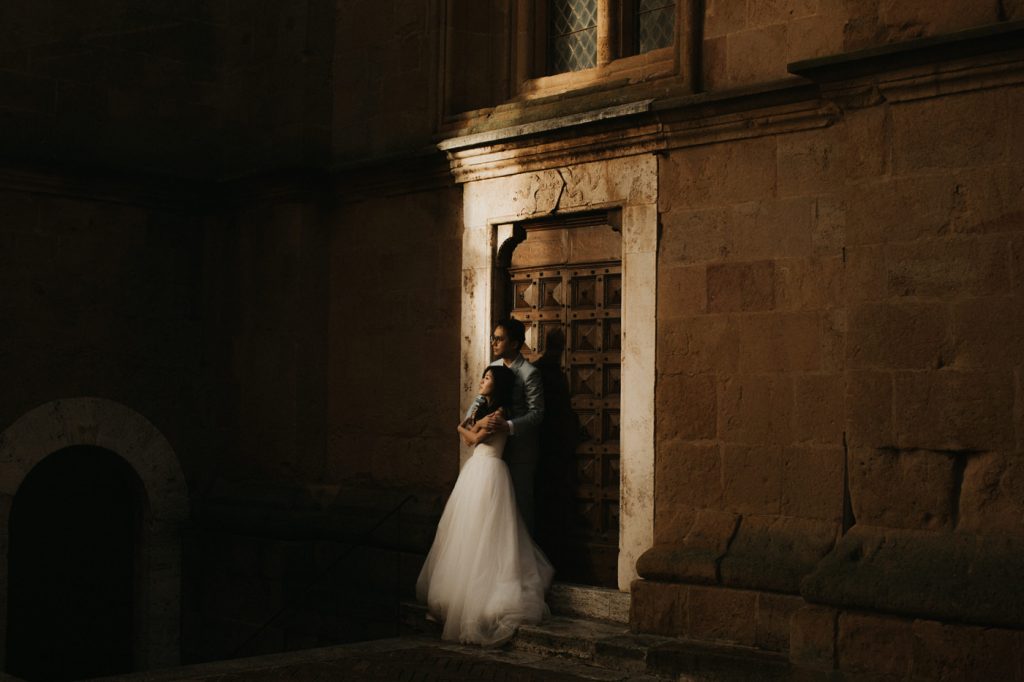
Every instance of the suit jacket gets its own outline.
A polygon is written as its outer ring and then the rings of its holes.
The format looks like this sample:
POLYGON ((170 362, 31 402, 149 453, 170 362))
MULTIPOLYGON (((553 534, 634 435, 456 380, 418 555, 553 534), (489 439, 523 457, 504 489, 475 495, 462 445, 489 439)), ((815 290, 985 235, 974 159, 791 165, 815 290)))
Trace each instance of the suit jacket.
MULTIPOLYGON (((514 384, 511 421, 514 434, 512 439, 519 442, 515 445, 519 448, 528 442, 535 448, 544 414, 544 397, 542 375, 540 371, 530 363, 520 354, 509 367, 515 374, 516 379, 514 384)), ((484 401, 483 396, 478 396, 467 412, 468 419, 484 401)), ((503 360, 499 359, 489 364, 491 366, 504 365, 503 360)), ((514 443, 510 439, 509 446, 514 443)))

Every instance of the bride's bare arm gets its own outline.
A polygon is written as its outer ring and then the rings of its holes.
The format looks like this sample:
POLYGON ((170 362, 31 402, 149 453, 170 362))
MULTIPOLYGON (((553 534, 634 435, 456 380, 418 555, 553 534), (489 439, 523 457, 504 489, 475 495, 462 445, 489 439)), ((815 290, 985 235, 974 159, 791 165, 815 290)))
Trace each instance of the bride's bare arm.
POLYGON ((485 440, 491 436, 490 432, 486 430, 483 422, 479 422, 468 428, 465 423, 461 424, 457 427, 463 442, 467 445, 475 445, 485 440))

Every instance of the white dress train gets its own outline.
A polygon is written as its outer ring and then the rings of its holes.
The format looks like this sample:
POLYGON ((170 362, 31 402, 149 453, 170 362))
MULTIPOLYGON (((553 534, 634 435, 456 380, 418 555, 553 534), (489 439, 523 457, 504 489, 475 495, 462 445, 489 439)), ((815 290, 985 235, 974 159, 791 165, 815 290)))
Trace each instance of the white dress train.
POLYGON ((511 477, 502 456, 507 435, 495 434, 489 442, 479 443, 463 467, 441 517, 433 543, 417 581, 416 590, 418 601, 427 604, 430 614, 443 624, 442 639, 493 646, 511 639, 518 624, 539 622, 549 614, 544 596, 553 576, 552 565, 532 540, 517 508, 511 477))

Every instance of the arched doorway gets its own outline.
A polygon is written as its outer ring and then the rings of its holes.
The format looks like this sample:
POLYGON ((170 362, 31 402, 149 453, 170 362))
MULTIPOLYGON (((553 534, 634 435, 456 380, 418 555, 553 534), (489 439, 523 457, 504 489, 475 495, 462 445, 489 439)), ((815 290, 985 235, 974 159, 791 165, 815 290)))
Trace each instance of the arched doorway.
POLYGON ((145 499, 142 483, 130 465, 117 455, 97 446, 79 445, 59 450, 35 466, 24 480, 13 500, 9 522, 7 668, 10 673, 29 680, 64 681, 124 673, 133 671, 140 537, 145 499))
MULTIPOLYGON (((40 464, 44 478, 50 457, 75 447, 70 453, 90 457, 94 465, 128 488, 141 486, 145 503, 138 505, 136 544, 134 550, 132 660, 133 670, 147 670, 180 664, 181 563, 181 530, 190 510, 186 485, 178 460, 168 441, 150 421, 130 408, 103 398, 84 397, 52 401, 29 411, 0 434, 0 669, 6 670, 12 653, 7 648, 11 614, 7 603, 9 595, 9 533, 15 498, 40 464), (99 463, 97 450, 107 456, 106 464, 99 463), (130 469, 131 476, 124 472, 122 464, 130 469), (138 485, 125 483, 129 479, 138 481, 138 485)), ((83 554, 70 560, 76 563, 88 560, 91 555, 83 554)))

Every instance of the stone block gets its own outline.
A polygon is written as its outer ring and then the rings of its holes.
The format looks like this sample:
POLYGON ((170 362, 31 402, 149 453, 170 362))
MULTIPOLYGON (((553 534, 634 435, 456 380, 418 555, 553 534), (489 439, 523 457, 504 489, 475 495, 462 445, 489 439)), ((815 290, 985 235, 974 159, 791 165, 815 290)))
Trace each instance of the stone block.
POLYGON ((662 261, 672 263, 694 263, 735 259, 749 260, 810 256, 812 249, 811 242, 816 214, 816 202, 807 196, 776 200, 750 201, 730 206, 715 206, 708 208, 676 208, 662 215, 664 229, 660 248, 662 261))
POLYGON ((713 264, 707 266, 707 306, 709 312, 769 311, 775 307, 775 269, 773 261, 756 261, 751 262, 713 264))
POLYGON ((800 580, 814 569, 817 564, 834 546, 839 529, 836 523, 789 517, 748 515, 743 518, 726 554, 720 561, 720 576, 723 585, 795 594, 799 592, 800 580))
POLYGON ((844 301, 843 288, 845 277, 843 263, 839 256, 825 258, 805 259, 781 259, 775 262, 774 274, 775 290, 774 299, 775 309, 798 311, 817 310, 836 307, 844 301))
POLYGON ((837 629, 837 656, 838 668, 843 672, 891 675, 896 679, 904 679, 910 675, 913 650, 913 638, 910 620, 875 615, 844 612, 839 615, 837 629))
POLYGON ((1019 297, 991 297, 959 300, 952 304, 952 320, 953 354, 951 365, 959 369, 983 368, 998 369, 1008 369, 1024 363, 1024 301, 1019 297))
POLYGON ((913 646, 912 650, 914 679, 944 682, 988 682, 994 680, 1020 680, 1024 671, 1024 660, 1020 647, 1020 634, 1016 631, 1005 629, 976 627, 943 623, 927 620, 917 620, 912 623, 913 646))
POLYGON ((814 447, 792 446, 784 449, 783 458, 781 513, 790 516, 837 522, 841 520, 843 511, 844 452, 841 447, 814 447))
POLYGON ((887 277, 884 247, 879 245, 847 247, 846 252, 843 291, 847 302, 852 303, 883 300, 888 297, 887 277))
POLYGON ((727 83, 733 87, 754 84, 781 79, 787 77, 787 26, 782 23, 732 33, 728 36, 727 57, 728 70, 727 83))
MULTIPOLYGON (((728 36, 722 36, 706 38, 703 43, 704 57, 702 61, 704 82, 708 90, 717 90, 726 87, 728 72, 728 65, 726 61, 728 36)), ((737 0, 726 0, 733 2, 737 0)))
POLYGON ((785 444, 790 442, 792 434, 791 422, 793 407, 793 395, 792 378, 786 375, 772 375, 760 374, 727 376, 719 380, 718 435, 724 441, 734 443, 761 444, 785 444))
POLYGON ((846 431, 849 446, 892 447, 896 443, 893 426, 892 387, 893 380, 891 373, 872 371, 851 371, 846 373, 845 387, 846 391, 846 431))
MULTIPOLYGON (((814 15, 797 18, 788 22, 787 41, 787 61, 790 62, 832 55, 843 51, 844 33, 846 17, 823 12, 814 15)), ((872 147, 880 148, 883 146, 876 144, 872 147)))
POLYGON ((959 499, 959 520, 958 529, 980 533, 1011 534, 1019 535, 1024 524, 1024 461, 1019 454, 1008 454, 987 452, 967 457, 959 499))
POLYGON ((755 446, 735 445, 725 445, 722 449, 723 497, 725 510, 743 514, 778 514, 781 507, 782 475, 781 467, 782 457, 782 447, 775 445, 759 445, 755 446))
POLYGON ((698 511, 693 525, 684 539, 683 547, 690 550, 705 550, 718 557, 724 554, 734 536, 740 517, 732 513, 711 509, 705 509, 698 511))
MULTIPOLYGON (((773 195, 776 177, 776 146, 773 138, 755 138, 747 140, 673 150, 662 164, 659 182, 659 208, 661 212, 730 205, 735 203, 770 199, 773 195)), ((734 39, 730 37, 730 52, 734 39)))
POLYGON ((796 666, 817 671, 830 671, 836 668, 836 642, 838 610, 826 607, 809 605, 798 609, 792 614, 790 635, 789 660, 796 666))
POLYGON ((694 210, 681 207, 670 210, 664 206, 673 200, 662 192, 662 224, 663 228, 660 246, 660 257, 661 263, 674 265, 706 262, 719 260, 728 257, 730 250, 728 245, 731 216, 730 210, 724 207, 717 207, 694 210))
POLYGON ((732 208, 729 215, 729 224, 724 256, 745 260, 808 257, 812 251, 812 235, 816 228, 817 203, 812 197, 793 197, 740 204, 732 208))
POLYGON ((1024 451, 1024 368, 1018 367, 1015 372, 1015 397, 1014 418, 1016 433, 1016 442, 1018 451, 1024 451))
POLYGON ((668 543, 657 544, 642 555, 637 564, 638 574, 647 579, 674 582, 683 582, 701 584, 716 584, 718 580, 718 563, 733 537, 739 520, 737 515, 710 509, 703 509, 695 512, 691 526, 681 541, 677 538, 668 543))
POLYGON ((1024 236, 1016 236, 1011 240, 1010 249, 1010 258, 1012 265, 1012 273, 1014 294, 1019 297, 1024 295, 1024 236))
POLYGON ((852 609, 880 611, 902 615, 948 621, 1019 628, 1024 621, 1024 587, 1019 580, 1020 571, 1024 569, 1024 555, 1021 538, 1010 536, 988 536, 956 532, 952 533, 873 527, 859 521, 841 538, 834 551, 821 560, 801 584, 801 593, 807 601, 852 609))
POLYGON ((834 309, 822 312, 821 351, 821 370, 827 372, 839 372, 844 370, 847 365, 845 357, 846 353, 848 316, 847 309, 834 309))
POLYGON ((737 367, 739 352, 739 342, 736 319, 728 315, 703 315, 692 317, 659 321, 657 354, 659 370, 666 373, 734 372, 737 367))
POLYGON ((655 496, 658 506, 671 507, 688 507, 700 509, 717 506, 722 501, 722 466, 718 444, 692 443, 677 440, 661 443, 656 458, 655 481, 655 496))
POLYGON ((1024 229, 1024 193, 1020 189, 1020 180, 1024 170, 1017 162, 1004 165, 967 170, 957 174, 957 189, 955 209, 951 226, 953 232, 959 234, 978 234, 1019 232, 1024 229))
POLYGON ((936 98, 921 99, 891 107, 893 166, 896 173, 904 174, 937 169, 958 169, 1004 162, 1009 145, 1011 126, 1015 125, 1015 117, 1008 107, 1008 99, 1004 89, 998 88, 936 98), (942 144, 935 144, 936 140, 943 140, 942 144))
MULTIPOLYGON (((639 155, 618 157, 601 163, 599 167, 606 173, 609 194, 606 198, 595 194, 590 200, 596 202, 619 202, 629 207, 656 204, 659 200, 659 163, 655 155, 639 155)), ((596 170, 591 174, 598 175, 596 170)))
POLYGON ((947 233, 954 210, 956 194, 956 181, 947 175, 874 179, 846 184, 842 196, 846 207, 846 230, 847 246, 854 246, 909 241, 940 236, 947 233))
POLYGON ((52 79, 30 74, 7 71, 0 71, 0 107, 6 110, 11 110, 52 114, 55 106, 56 82, 52 79))
POLYGON ((686 621, 688 587, 684 585, 644 580, 634 580, 631 585, 630 628, 632 632, 675 637, 687 634, 686 621))
POLYGON ((758 596, 756 631, 756 646, 761 649, 780 652, 788 652, 790 647, 791 627, 792 618, 797 611, 806 604, 801 597, 761 592, 758 596))
POLYGON ((818 10, 819 0, 765 0, 765 1, 747 5, 747 24, 750 28, 778 24, 788 24, 797 19, 814 15, 818 10))
POLYGON ((677 506, 657 505, 654 511, 654 544, 668 544, 679 543, 689 530, 694 521, 696 510, 689 506, 677 506))
POLYGON ((799 371, 816 371, 822 368, 823 334, 822 315, 817 312, 753 314, 738 316, 739 350, 739 371, 746 373, 799 371))
POLYGON ((893 398, 896 445, 901 448, 924 448, 942 450, 1010 450, 1015 445, 1013 373, 1007 372, 967 372, 937 371, 933 372, 899 372, 894 375, 893 398))
POLYGON ((815 201, 814 210, 814 219, 811 238, 812 246, 812 253, 816 256, 832 256, 844 254, 845 234, 846 208, 842 200, 831 196, 821 196, 815 201))
POLYGON ((742 0, 709 0, 705 7, 705 26, 704 30, 706 38, 712 38, 737 32, 746 28, 746 3, 742 0))
POLYGON ((658 300, 658 320, 675 317, 687 317, 707 312, 707 279, 706 266, 702 265, 673 267, 664 265, 659 269, 658 278, 659 285, 658 300))
MULTIPOLYGON (((837 188, 854 181, 877 178, 885 172, 887 147, 877 141, 885 138, 887 121, 884 108, 878 107, 844 112, 843 120, 830 127, 796 132, 778 137, 779 177, 779 196, 820 195, 827 196, 837 188)), ((811 27, 825 25, 832 29, 833 17, 817 17, 806 21, 811 27)), ((801 21, 789 27, 791 43, 803 39, 799 34, 801 21)), ((807 37, 810 44, 829 39, 824 36, 807 37)), ((834 199, 842 206, 841 197, 834 199)))
POLYGON ((943 366, 951 355, 947 339, 949 325, 947 308, 944 304, 917 301, 872 303, 850 307, 846 342, 846 358, 851 369, 932 369, 943 366))
POLYGON ((808 374, 794 376, 793 383, 794 390, 793 439, 798 442, 810 442, 826 444, 841 445, 845 423, 844 390, 842 376, 835 374, 808 374))
POLYGON ((657 433, 656 438, 659 443, 675 439, 691 440, 714 439, 717 434, 717 382, 714 374, 683 375, 677 374, 663 374, 657 381, 656 395, 657 415, 656 427, 657 433))
POLYGON ((687 605, 687 634, 691 639, 753 646, 757 645, 756 622, 757 592, 714 587, 690 586, 687 605))
POLYGON ((958 463, 957 459, 949 454, 922 450, 889 450, 853 448, 849 456, 849 481, 851 501, 854 515, 858 522, 878 526, 940 530, 952 530, 956 512, 955 506, 958 463))
POLYGON ((950 297, 968 295, 982 296, 1008 293, 1011 289, 1010 270, 1006 254, 1006 239, 994 237, 967 237, 955 239, 926 241, 913 244, 890 244, 886 249, 887 277, 887 291, 891 296, 950 297))

